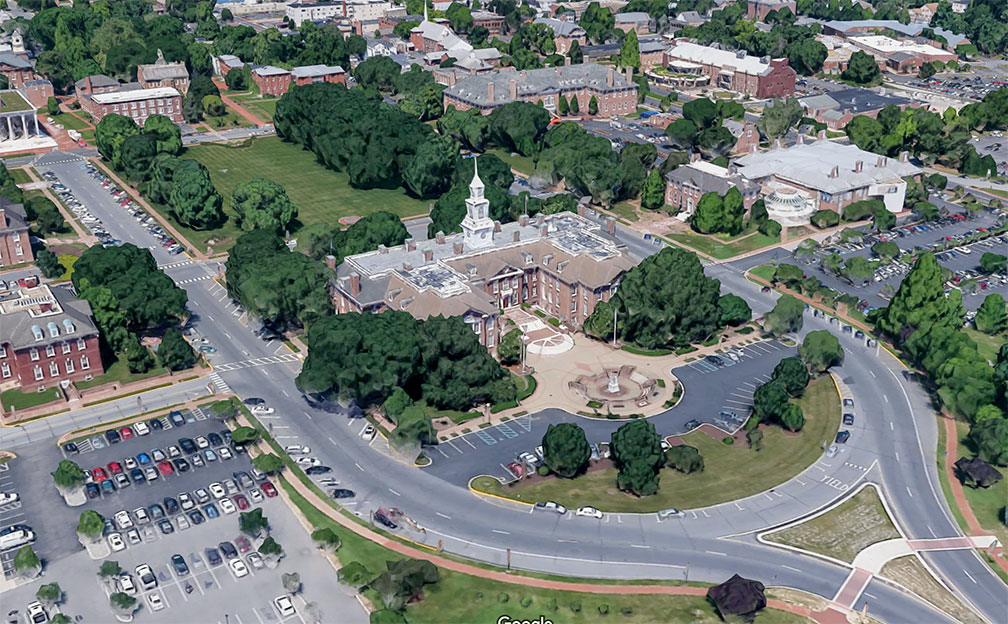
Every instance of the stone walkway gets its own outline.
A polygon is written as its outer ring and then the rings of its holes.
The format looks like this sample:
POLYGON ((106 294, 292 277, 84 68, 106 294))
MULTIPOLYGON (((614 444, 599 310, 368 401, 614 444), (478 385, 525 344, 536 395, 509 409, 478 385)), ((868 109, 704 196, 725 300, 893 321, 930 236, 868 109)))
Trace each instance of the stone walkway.
POLYGON ((257 117, 225 94, 227 87, 223 80, 218 79, 214 79, 214 82, 218 87, 221 93, 221 98, 225 105, 257 127, 266 124, 272 123, 272 119, 262 120, 257 117))

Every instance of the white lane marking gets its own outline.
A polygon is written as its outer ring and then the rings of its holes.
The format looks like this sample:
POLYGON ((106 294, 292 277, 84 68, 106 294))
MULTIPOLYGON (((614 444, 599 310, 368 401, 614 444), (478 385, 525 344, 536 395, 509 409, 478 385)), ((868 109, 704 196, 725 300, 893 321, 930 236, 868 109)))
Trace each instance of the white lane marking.
POLYGON ((876 375, 873 370, 869 370, 869 372, 873 378, 876 378, 876 375))
POLYGON ((446 519, 451 519, 451 517, 447 515, 440 512, 435 512, 436 514, 437 515, 446 519))
POLYGON ((972 583, 976 584, 976 582, 974 578, 964 569, 963 572, 972 583))
POLYGON ((716 555, 721 556, 727 556, 727 554, 725 553, 714 551, 704 551, 708 554, 716 555))
POLYGON ((908 485, 906 488, 908 493, 910 497, 913 497, 913 494, 908 485))
POLYGON ((886 403, 889 403, 889 399, 888 399, 887 395, 883 395, 883 397, 886 403))
POLYGON ((801 573, 801 570, 798 569, 787 565, 782 565, 782 567, 786 568, 795 572, 801 573))
POLYGON ((891 431, 894 431, 894 425, 892 421, 889 422, 889 423, 891 431))
POLYGON ((899 453, 897 452, 895 452, 895 457, 897 462, 901 461, 900 460, 899 453))
POLYGON ((492 532, 505 535, 510 535, 510 533, 506 531, 495 529, 493 529, 492 532))
POLYGON ((652 547, 648 545, 644 545, 632 544, 629 546, 636 548, 645 549, 649 549, 652 547))
POLYGON ((388 490, 392 493, 397 496, 401 496, 401 494, 391 488, 388 488, 388 490))
POLYGON ((360 466, 360 464, 355 462, 355 466, 361 471, 363 472, 364 471, 363 467, 360 466))

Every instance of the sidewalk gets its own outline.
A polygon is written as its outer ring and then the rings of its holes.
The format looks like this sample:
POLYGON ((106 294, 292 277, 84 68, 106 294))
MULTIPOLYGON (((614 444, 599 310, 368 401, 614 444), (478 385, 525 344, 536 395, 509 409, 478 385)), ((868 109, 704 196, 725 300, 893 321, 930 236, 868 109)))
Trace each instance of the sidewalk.
POLYGON ((43 184, 42 191, 48 199, 54 203, 66 222, 70 225, 77 235, 79 241, 92 246, 97 240, 94 236, 87 233, 73 215, 69 213, 63 203, 54 196, 51 191, 48 183, 37 177, 34 167, 27 167, 25 170, 29 177, 33 180, 32 184, 43 184))
POLYGON ((224 93, 227 88, 225 82, 216 78, 212 81, 219 89, 221 93, 220 97, 225 105, 247 120, 252 123, 257 127, 267 124, 272 123, 272 119, 266 120, 262 120, 257 117, 232 99, 224 93))

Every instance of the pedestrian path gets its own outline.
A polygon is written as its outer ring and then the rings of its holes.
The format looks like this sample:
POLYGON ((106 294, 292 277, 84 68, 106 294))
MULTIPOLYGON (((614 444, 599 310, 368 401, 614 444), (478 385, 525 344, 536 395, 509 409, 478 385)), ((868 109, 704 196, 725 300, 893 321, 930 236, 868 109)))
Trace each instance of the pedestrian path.
POLYGON ((231 390, 227 383, 221 378, 219 374, 215 371, 209 377, 212 383, 218 392, 225 393, 230 393, 231 390))
POLYGON ((158 265, 158 268, 162 270, 167 269, 193 264, 193 260, 186 260, 182 261, 173 263, 165 264, 158 265))
POLYGON ((300 358, 293 354, 287 353, 283 354, 221 364, 214 366, 216 372, 223 372, 272 364, 300 362, 300 358))
POLYGON ((176 285, 183 285, 200 281, 204 281, 210 279, 211 279, 215 276, 208 274, 203 276, 176 281, 176 285))

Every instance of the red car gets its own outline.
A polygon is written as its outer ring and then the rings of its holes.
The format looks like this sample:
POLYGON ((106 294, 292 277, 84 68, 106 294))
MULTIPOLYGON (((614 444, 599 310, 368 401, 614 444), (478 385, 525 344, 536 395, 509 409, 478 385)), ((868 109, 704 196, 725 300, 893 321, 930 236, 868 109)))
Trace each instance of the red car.
POLYGON ((119 431, 121 437, 123 441, 131 439, 133 436, 133 430, 129 427, 122 427, 119 431))
POLYGON ((168 476, 174 474, 174 468, 170 461, 165 460, 158 463, 158 467, 160 471, 163 476, 168 476))
POLYGON ((237 506, 241 511, 247 510, 250 506, 245 496, 241 494, 236 494, 238 495, 233 496, 233 500, 237 506))
POLYGON ((112 461, 107 466, 109 474, 118 474, 123 471, 121 466, 118 462, 112 461))
POLYGON ((520 478, 524 476, 524 470, 522 466, 516 462, 513 462, 507 465, 508 468, 516 477, 520 478))
POLYGON ((248 552, 251 548, 251 544, 247 538, 243 536, 239 536, 235 541, 239 551, 243 554, 248 552))
POLYGON ((108 476, 104 469, 99 467, 92 470, 91 474, 95 482, 99 483, 103 481, 108 479, 108 476))
POLYGON ((277 496, 277 492, 275 488, 272 483, 268 482, 263 482, 260 487, 265 496, 271 498, 277 496))

